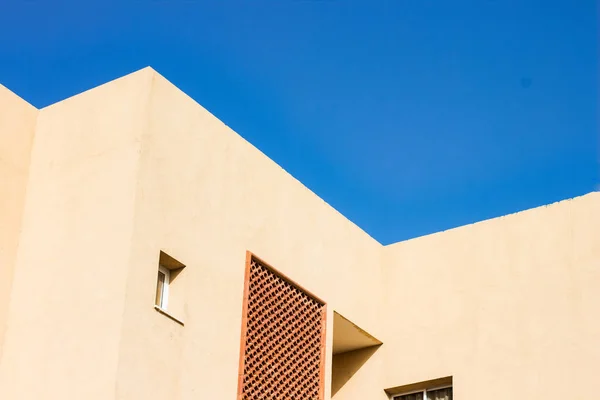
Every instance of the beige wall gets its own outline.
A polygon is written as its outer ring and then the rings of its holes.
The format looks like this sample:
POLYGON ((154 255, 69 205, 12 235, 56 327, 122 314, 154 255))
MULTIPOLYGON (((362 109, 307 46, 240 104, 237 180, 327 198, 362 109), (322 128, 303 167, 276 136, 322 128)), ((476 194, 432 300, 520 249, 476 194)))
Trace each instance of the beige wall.
POLYGON ((38 110, 0 84, 0 359, 2 356, 2 352, 7 319, 11 287, 17 250, 29 169, 31 149, 33 141, 36 119, 38 110))
POLYGON ((140 151, 140 135, 147 103, 149 74, 141 73, 112 83, 41 110, 38 118, 23 219, 21 240, 17 257, 4 350, 0 364, 0 398, 15 400, 48 399, 67 399, 106 400, 114 397, 118 350, 125 297, 126 279, 131 249, 136 174, 140 151))
MULTIPOLYGON (((23 227, 18 252, 14 236, 0 232, 11 243, 15 268, 10 300, 0 291, 0 329, 8 321, 0 364, 0 398, 15 400, 75 400, 234 399, 237 391, 245 253, 249 250, 327 302, 327 382, 335 371, 335 400, 387 399, 383 389, 453 375, 457 399, 508 398, 525 395, 536 398, 584 397, 600 361, 599 291, 595 290, 600 277, 600 252, 598 236, 600 195, 596 193, 569 201, 385 247, 380 245, 234 132, 151 69, 143 70, 39 111, 33 147, 26 193, 24 175, 6 174, 20 183, 22 202, 11 203, 24 209, 22 224, 17 217, 7 226, 12 233, 23 227), (161 250, 186 265, 173 288, 179 304, 173 315, 185 322, 183 326, 153 309, 159 254, 161 250), (384 343, 378 349, 331 356, 334 310, 384 343)), ((37 110, 0 91, 0 100, 23 113, 0 117, 0 140, 28 151, 37 110), (8 131, 27 132, 21 145, 3 137, 8 131)), ((326 400, 332 395, 327 384, 326 400)))
POLYGON ((388 324, 383 339, 386 357, 385 386, 391 387, 453 375, 456 399, 480 399, 483 392, 489 400, 513 398, 581 399, 589 397, 590 384, 598 377, 600 361, 600 243, 600 193, 592 193, 587 196, 385 247, 383 260, 386 270, 388 324))
MULTIPOLYGON (((7 350, 0 361, 0 398, 23 399, 91 399, 234 398, 237 390, 243 275, 246 250, 250 250, 328 302, 328 342, 330 348, 332 312, 336 309, 376 335, 380 328, 381 280, 380 245, 197 104, 149 68, 40 111, 24 215, 22 244, 19 252, 6 340, 7 350), (185 321, 185 328, 155 311, 153 305, 159 249, 184 263, 186 311, 177 317, 185 321)), ((330 377, 331 354, 327 364, 330 377)))
POLYGON ((220 399, 235 398, 239 358, 244 265, 246 249, 251 251, 328 302, 329 320, 336 309, 374 333, 380 330, 380 245, 330 207, 296 180, 163 78, 156 75, 153 82, 148 123, 142 143, 142 156, 138 178, 135 226, 128 293, 120 350, 118 386, 125 398, 159 398, 158 394, 178 393, 181 399, 210 398, 220 399), (156 312, 151 307, 156 271, 156 258, 160 248, 186 265, 187 313, 181 317, 185 322, 184 329, 156 312), (152 358, 151 368, 145 367, 148 357, 152 358))

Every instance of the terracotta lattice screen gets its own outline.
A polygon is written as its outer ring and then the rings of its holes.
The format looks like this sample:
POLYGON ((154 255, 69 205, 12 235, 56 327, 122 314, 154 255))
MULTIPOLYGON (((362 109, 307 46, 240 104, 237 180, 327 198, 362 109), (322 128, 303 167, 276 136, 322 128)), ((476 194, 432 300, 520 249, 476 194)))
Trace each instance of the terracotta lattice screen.
POLYGON ((324 395, 325 329, 325 304, 281 275, 249 253, 247 258, 240 366, 240 373, 238 385, 238 400, 322 400, 324 395))

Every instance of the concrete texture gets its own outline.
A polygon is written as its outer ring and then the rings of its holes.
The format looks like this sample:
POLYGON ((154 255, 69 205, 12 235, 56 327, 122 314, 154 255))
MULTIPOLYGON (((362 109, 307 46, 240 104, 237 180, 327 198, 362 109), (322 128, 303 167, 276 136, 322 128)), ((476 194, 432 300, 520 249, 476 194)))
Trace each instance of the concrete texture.
POLYGON ((594 380, 600 370, 600 290, 600 192, 582 197, 389 246, 383 251, 388 298, 386 306, 389 313, 398 317, 385 328, 384 344, 389 366, 395 362, 412 368, 386 368, 385 387, 453 375, 456 399, 474 399, 485 391, 487 399, 501 399, 522 397, 543 398, 586 398, 585 384, 594 380))
POLYGON ((4 333, 6 328, 12 283, 20 233, 29 171, 31 152, 38 110, 0 84, 0 359, 2 355, 4 333))
POLYGON ((457 399, 518 397, 586 398, 600 363, 600 246, 600 193, 388 246, 379 244, 152 69, 147 68, 38 111, 4 88, 0 88, 0 218, 0 398, 14 400, 232 399, 236 398, 246 251, 251 251, 327 303, 325 398, 338 400, 387 399, 386 389, 452 376, 457 399), (154 309, 157 267, 161 250, 186 266, 177 277, 179 324, 154 309), (374 349, 348 353, 334 361, 334 310, 384 344, 374 349))

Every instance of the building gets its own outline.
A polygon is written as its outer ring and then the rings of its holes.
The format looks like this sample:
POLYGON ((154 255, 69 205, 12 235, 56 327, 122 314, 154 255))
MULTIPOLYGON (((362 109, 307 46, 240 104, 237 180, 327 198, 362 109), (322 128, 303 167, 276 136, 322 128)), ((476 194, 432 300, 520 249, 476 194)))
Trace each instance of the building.
POLYGON ((40 110, 0 86, 0 400, 73 400, 320 399, 351 400, 418 399, 426 389, 435 399, 584 399, 594 395, 593 385, 600 372, 600 192, 554 204, 383 247, 153 70, 147 68, 40 110))

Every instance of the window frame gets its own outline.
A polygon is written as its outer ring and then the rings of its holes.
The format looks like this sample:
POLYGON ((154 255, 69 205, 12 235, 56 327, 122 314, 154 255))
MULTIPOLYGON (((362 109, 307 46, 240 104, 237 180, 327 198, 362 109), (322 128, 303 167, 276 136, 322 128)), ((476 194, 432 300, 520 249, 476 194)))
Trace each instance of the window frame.
MULTIPOLYGON (((156 304, 154 305, 164 311, 168 310, 169 291, 170 279, 171 271, 167 268, 162 265, 159 265, 158 272, 164 274, 165 278, 160 296, 160 304, 156 304)), ((157 291, 159 283, 157 275, 157 291)))
MULTIPOLYGON (((453 388, 453 385, 445 385, 443 386, 431 387, 419 390, 395 394, 391 397, 391 400, 401 400, 401 397, 413 394, 422 393, 423 395, 423 400, 427 400, 427 392, 430 391, 434 391, 444 389, 453 388)), ((453 395, 453 390, 452 393, 453 395)))

